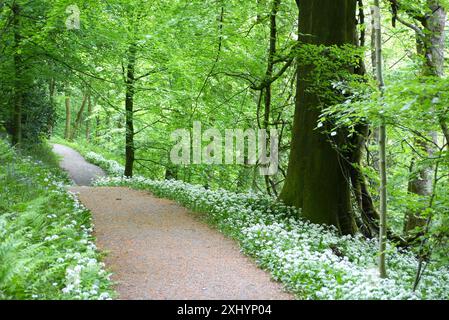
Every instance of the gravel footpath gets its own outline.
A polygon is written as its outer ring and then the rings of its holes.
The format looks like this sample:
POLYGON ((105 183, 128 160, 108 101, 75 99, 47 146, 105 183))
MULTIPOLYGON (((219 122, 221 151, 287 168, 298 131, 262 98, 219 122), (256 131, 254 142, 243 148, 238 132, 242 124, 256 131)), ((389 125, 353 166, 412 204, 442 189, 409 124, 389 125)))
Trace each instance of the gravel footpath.
POLYGON ((71 178, 77 186, 90 186, 93 179, 101 176, 105 176, 104 171, 98 167, 87 162, 85 160, 78 152, 64 145, 54 144, 53 147, 53 152, 57 154, 62 159, 60 163, 61 168, 68 172, 71 178))
MULTIPOLYGON (((202 222, 184 208, 172 201, 156 198, 147 192, 121 188, 77 186, 69 189, 78 194, 81 202, 92 211, 98 248, 109 253, 104 261, 112 273, 120 299, 181 299, 266 300, 293 299, 293 296, 283 291, 281 285, 273 281, 268 273, 258 268, 253 261, 243 255, 236 243, 202 222)), ((91 165, 85 162, 79 154, 67 147, 55 145, 55 152, 63 156, 62 167, 69 171, 74 180, 78 184, 90 183, 92 177, 101 174, 97 167, 94 171, 91 165)))
POLYGON ((261 270, 249 259, 242 254, 235 242, 225 237, 197 219, 185 209, 169 200, 155 198, 150 193, 122 188, 103 188, 75 187, 71 191, 77 192, 82 203, 92 211, 93 215, 98 248, 109 252, 105 263, 114 273, 113 280, 117 282, 117 290, 121 299, 250 299, 293 299, 290 295, 284 292, 279 284, 271 280, 269 274, 261 270))

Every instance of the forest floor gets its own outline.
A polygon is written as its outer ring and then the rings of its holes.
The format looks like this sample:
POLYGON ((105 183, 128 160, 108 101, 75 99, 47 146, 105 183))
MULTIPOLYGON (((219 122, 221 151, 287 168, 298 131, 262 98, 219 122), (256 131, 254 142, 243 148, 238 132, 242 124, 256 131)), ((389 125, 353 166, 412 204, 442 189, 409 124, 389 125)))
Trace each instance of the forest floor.
POLYGON ((80 201, 92 212, 98 248, 109 253, 104 261, 113 274, 113 280, 120 299, 246 299, 250 300, 293 299, 293 296, 283 291, 282 286, 271 279, 268 273, 258 268, 255 263, 241 253, 237 244, 195 217, 184 208, 172 201, 156 198, 147 192, 133 190, 126 188, 87 187, 95 176, 105 174, 98 168, 88 163, 75 150, 56 144, 53 150, 62 157, 61 166, 67 171, 78 186, 70 188, 72 192, 78 193, 80 201))

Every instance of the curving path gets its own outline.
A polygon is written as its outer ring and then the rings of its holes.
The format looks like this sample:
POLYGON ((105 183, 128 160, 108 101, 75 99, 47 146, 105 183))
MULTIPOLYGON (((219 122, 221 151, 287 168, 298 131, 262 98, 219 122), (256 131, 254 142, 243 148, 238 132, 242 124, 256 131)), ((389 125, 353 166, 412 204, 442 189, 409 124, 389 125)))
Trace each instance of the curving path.
POLYGON ((105 176, 104 171, 100 168, 87 162, 78 152, 64 145, 54 144, 53 147, 53 152, 62 158, 60 164, 61 168, 68 172, 71 178, 77 186, 87 186, 91 185, 92 180, 96 178, 96 177, 105 176))
MULTIPOLYGON (((113 279, 117 284, 116 288, 120 299, 244 299, 252 300, 293 299, 291 295, 284 292, 281 285, 271 280, 269 274, 259 268, 249 259, 241 253, 236 243, 200 221, 192 214, 172 201, 156 198, 146 192, 133 190, 126 188, 112 188, 72 187, 71 191, 78 193, 82 203, 92 211, 98 248, 109 253, 105 262, 113 274, 113 279)), ((76 165, 66 165, 74 180, 84 182, 88 181, 97 174, 89 164, 84 165, 76 153, 65 150, 63 155, 64 159, 62 165, 76 162, 76 165)))

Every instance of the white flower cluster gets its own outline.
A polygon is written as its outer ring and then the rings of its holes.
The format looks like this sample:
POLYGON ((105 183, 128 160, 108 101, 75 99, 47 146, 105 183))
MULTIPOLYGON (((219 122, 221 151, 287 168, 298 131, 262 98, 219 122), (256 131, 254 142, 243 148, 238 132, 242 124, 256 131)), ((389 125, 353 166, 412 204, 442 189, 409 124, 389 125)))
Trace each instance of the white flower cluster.
POLYGON ((96 153, 92 152, 88 152, 85 156, 85 159, 90 162, 97 165, 106 171, 109 175, 114 176, 123 176, 125 170, 123 166, 122 166, 117 162, 113 160, 108 160, 106 159, 102 156, 96 153))
MULTIPOLYGON (((73 295, 77 298, 82 299, 89 299, 110 300, 111 298, 108 292, 99 293, 100 288, 98 280, 93 283, 90 287, 83 283, 83 278, 95 277, 96 274, 105 275, 106 273, 103 268, 104 264, 99 262, 94 258, 84 257, 78 256, 77 265, 66 269, 65 286, 62 290, 63 294, 73 295)), ((68 259, 76 257, 68 255, 68 259)), ((105 276, 110 279, 110 273, 105 276)))
POLYGON ((83 266, 82 265, 78 265, 72 268, 67 268, 66 273, 66 279, 67 283, 65 288, 61 289, 63 293, 69 293, 77 289, 80 293, 81 292, 80 288, 81 280, 81 272, 83 268, 83 266))
POLYGON ((208 214, 207 218, 221 230, 239 241, 243 251, 254 257, 261 267, 270 271, 275 279, 280 281, 300 298, 313 299, 449 299, 449 268, 436 269, 429 265, 422 278, 420 286, 416 292, 412 290, 417 264, 416 258, 410 252, 402 252, 392 247, 388 247, 388 279, 380 279, 377 275, 376 263, 377 259, 377 241, 367 239, 361 236, 340 236, 333 228, 312 224, 297 218, 298 210, 286 206, 265 195, 252 193, 238 194, 223 190, 208 190, 200 186, 191 185, 180 181, 156 181, 140 177, 129 179, 116 177, 98 179, 96 185, 128 186, 139 189, 147 189, 158 196, 173 199, 191 209, 208 214))
POLYGON ((44 240, 45 241, 49 241, 58 240, 59 238, 60 237, 56 234, 54 235, 45 237, 44 240))

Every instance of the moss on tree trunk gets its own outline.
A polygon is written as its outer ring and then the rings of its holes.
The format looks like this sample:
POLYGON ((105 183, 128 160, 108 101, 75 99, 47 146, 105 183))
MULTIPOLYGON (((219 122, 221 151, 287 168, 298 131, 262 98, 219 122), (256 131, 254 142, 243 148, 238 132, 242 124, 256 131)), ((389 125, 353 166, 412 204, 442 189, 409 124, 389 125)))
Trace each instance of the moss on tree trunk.
MULTIPOLYGON (((352 213, 349 174, 349 168, 346 162, 330 143, 328 136, 315 129, 322 110, 316 93, 311 92, 310 74, 313 70, 311 66, 300 63, 298 69, 296 106, 293 129, 291 150, 288 173, 284 187, 280 197, 286 204, 295 206, 302 209, 302 216, 315 223, 322 223, 337 226, 342 233, 354 233, 356 229, 355 220, 352 213)), ((299 9, 299 36, 301 43, 329 46, 333 45, 356 44, 356 0, 302 0, 297 2, 299 9)), ((343 144, 345 139, 337 137, 336 144, 343 144)))

